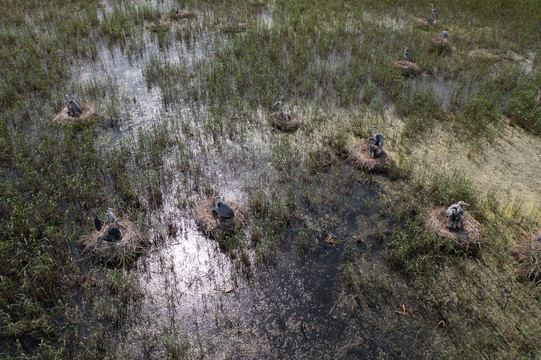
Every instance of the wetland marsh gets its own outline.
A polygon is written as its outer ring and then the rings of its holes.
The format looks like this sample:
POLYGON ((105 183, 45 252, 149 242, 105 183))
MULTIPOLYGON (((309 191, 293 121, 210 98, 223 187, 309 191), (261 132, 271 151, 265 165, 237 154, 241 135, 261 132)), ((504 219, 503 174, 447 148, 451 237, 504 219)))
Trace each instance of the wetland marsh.
POLYGON ((436 5, 441 18, 425 31, 415 22, 430 13, 430 3, 379 1, 188 1, 88 0, 74 2, 19 0, 0 3, 0 100, 0 357, 5 358, 142 359, 291 359, 540 358, 541 286, 524 275, 524 267, 511 253, 541 230, 541 105, 535 100, 541 85, 539 45, 541 11, 535 0, 470 2, 457 0, 436 5), (144 237, 144 252, 124 252, 115 263, 101 260, 82 240, 95 231, 92 210, 103 216, 109 207, 136 225, 144 237), (461 201, 471 204, 469 212, 483 227, 480 252, 463 251, 426 228, 424 220, 431 209, 461 201), (204 233, 195 220, 199 204, 216 195, 241 205, 245 213, 232 232, 204 233), (385 149, 395 162, 383 173, 362 172, 350 155, 370 134, 372 124, 385 136, 385 149), (50 121, 63 108, 65 93, 96 106, 96 116, 62 125, 50 121), (298 117, 301 126, 288 133, 271 126, 271 105, 284 95, 283 108, 298 117), (402 58, 405 44, 422 72, 418 77, 405 76, 393 64, 402 58), (443 30, 450 32, 451 52, 430 52, 430 42, 443 30), (186 17, 175 16, 175 9, 190 12, 186 17))

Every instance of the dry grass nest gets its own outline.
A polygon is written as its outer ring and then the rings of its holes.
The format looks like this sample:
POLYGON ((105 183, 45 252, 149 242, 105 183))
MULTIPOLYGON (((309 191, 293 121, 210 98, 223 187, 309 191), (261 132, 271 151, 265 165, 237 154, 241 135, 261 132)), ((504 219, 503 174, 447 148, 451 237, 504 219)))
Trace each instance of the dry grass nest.
POLYGON ((433 24, 429 23, 427 19, 425 18, 418 18, 416 21, 416 25, 420 28, 427 31, 431 29, 429 28, 436 26, 439 21, 440 20, 434 19, 433 24))
POLYGON ((173 13, 170 15, 170 19, 176 21, 178 21, 182 19, 193 19, 197 18, 197 14, 187 11, 178 11, 178 13, 173 13))
POLYGON ((444 238, 453 239, 455 247, 466 252, 476 254, 482 249, 481 236, 482 227, 479 222, 474 219, 468 212, 465 212, 463 218, 463 230, 451 230, 446 227, 446 215, 445 217, 446 207, 441 207, 432 210, 428 215, 425 225, 427 229, 435 231, 440 237, 444 238))
POLYGON ((540 233, 529 237, 525 236, 523 240, 519 242, 516 248, 512 252, 513 257, 523 264, 522 274, 527 278, 536 282, 537 285, 541 284, 541 241, 537 240, 540 235, 541 237, 541 231, 540 233))
POLYGON ((95 231, 91 234, 82 238, 82 243, 103 261, 115 265, 123 265, 135 260, 137 256, 143 252, 147 244, 147 242, 135 224, 131 221, 124 218, 120 218, 114 223, 105 224, 99 232, 95 231), (109 233, 110 229, 118 228, 121 232, 122 236, 119 240, 112 242, 104 240, 109 233))
POLYGON ((221 27, 221 29, 222 31, 228 33, 235 33, 245 31, 247 30, 247 23, 243 23, 231 24, 229 23, 221 27))
POLYGON ((271 125, 279 130, 286 132, 293 132, 300 128, 300 122, 298 118, 295 114, 290 114, 291 118, 290 120, 284 120, 280 112, 276 112, 272 114, 271 121, 271 125))
POLYGON ((160 20, 160 22, 157 26, 154 22, 155 21, 147 22, 145 26, 149 29, 157 29, 161 27, 168 27, 170 24, 170 22, 166 20, 160 20))
POLYGON ((244 226, 246 222, 247 212, 245 205, 234 201, 226 201, 233 209, 236 216, 232 219, 221 219, 213 213, 213 198, 203 199, 196 204, 195 215, 195 220, 197 225, 204 234, 210 238, 214 238, 218 231, 230 236, 233 234, 244 226))
POLYGON ((500 55, 494 54, 485 49, 476 49, 469 52, 470 56, 474 57, 486 63, 495 63, 501 61, 502 59, 500 55))
POLYGON ((435 36, 429 44, 429 51, 436 52, 440 54, 453 51, 452 50, 451 44, 447 39, 442 36, 435 36))
POLYGON ((349 158, 354 162, 355 166, 365 171, 372 172, 383 172, 385 171, 394 164, 394 161, 390 155, 384 150, 382 152, 380 156, 376 158, 372 158, 370 155, 370 146, 365 143, 357 146, 351 151, 350 150, 349 158))
POLYGON ((81 110, 82 110, 82 114, 76 117, 68 115, 68 109, 67 105, 57 114, 55 116, 52 120, 53 123, 60 124, 66 124, 73 123, 84 120, 96 114, 96 106, 92 103, 86 102, 80 104, 81 110))
POLYGON ((420 67, 416 64, 412 62, 404 60, 398 60, 393 64, 397 67, 401 69, 404 75, 411 75, 415 76, 420 74, 422 72, 421 71, 420 67))

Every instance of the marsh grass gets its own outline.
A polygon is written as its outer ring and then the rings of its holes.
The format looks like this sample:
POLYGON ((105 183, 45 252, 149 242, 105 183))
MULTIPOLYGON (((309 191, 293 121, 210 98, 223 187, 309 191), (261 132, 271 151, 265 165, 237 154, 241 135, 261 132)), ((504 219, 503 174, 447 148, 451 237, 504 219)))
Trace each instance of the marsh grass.
MULTIPOLYGON (((267 109, 278 94, 287 94, 292 104, 308 115, 306 127, 294 134, 270 134, 270 163, 280 182, 293 184, 275 192, 273 186, 245 188, 255 218, 250 227, 252 245, 240 237, 224 238, 226 249, 239 251, 245 267, 249 262, 248 247, 253 246, 255 265, 275 261, 300 204, 310 209, 337 208, 338 198, 320 186, 326 176, 340 176, 339 164, 353 132, 365 132, 368 120, 323 116, 331 108, 352 112, 359 107, 380 111, 392 103, 405 125, 404 140, 430 132, 435 122, 441 120, 442 102, 429 87, 415 87, 392 68, 406 41, 426 74, 456 81, 445 121, 459 133, 484 139, 496 136, 502 114, 533 134, 541 134, 540 108, 534 101, 540 79, 538 55, 533 61, 533 73, 526 74, 519 61, 506 55, 510 50, 525 58, 537 45, 539 6, 532 0, 507 3, 455 1, 440 4, 441 26, 448 25, 456 50, 445 57, 423 50, 433 34, 419 31, 413 26, 399 27, 426 12, 426 5, 410 0, 399 5, 388 0, 344 5, 335 1, 314 3, 306 1, 251 2, 249 6, 237 1, 182 4, 190 9, 198 7, 223 19, 231 11, 249 19, 247 31, 229 36, 223 46, 215 46, 212 57, 195 61, 188 72, 186 63, 166 61, 157 53, 143 67, 148 86, 160 86, 166 110, 190 102, 210 107, 210 114, 195 125, 181 116, 176 122, 168 118, 110 146, 98 146, 105 131, 99 125, 53 128, 48 119, 59 108, 66 88, 77 88, 71 62, 97 59, 100 40, 136 58, 143 53, 147 36, 165 50, 177 38, 193 44, 213 26, 194 22, 176 23, 173 28, 150 32, 143 25, 171 10, 122 0, 110 7, 88 0, 71 3, 56 1, 3 3, 0 18, 0 93, 2 112, 0 119, 0 331, 3 356, 35 358, 98 358, 126 356, 110 336, 127 319, 139 295, 138 284, 123 269, 113 270, 92 263, 75 241, 93 228, 89 211, 117 205, 131 209, 135 218, 145 225, 148 213, 163 208, 172 179, 178 179, 184 188, 209 195, 216 184, 207 175, 208 154, 220 154, 233 139, 245 139, 249 126, 262 126, 255 116, 245 115, 260 108, 267 109), (273 7, 273 26, 254 20, 262 7, 273 7), (478 49, 495 56, 469 56, 478 49), (213 146, 200 145, 210 138, 213 146)), ((515 281, 514 270, 507 261, 517 222, 531 223, 516 206, 503 211, 492 197, 481 198, 467 179, 455 174, 433 174, 416 178, 405 154, 389 177, 394 181, 397 201, 381 206, 398 221, 386 254, 389 264, 424 302, 426 311, 433 317, 443 316, 449 321, 449 339, 440 350, 441 357, 537 357, 539 328, 536 289, 515 281), (422 215, 431 206, 444 206, 461 199, 472 204, 473 215, 487 228, 485 249, 478 259, 453 249, 422 229, 422 215)), ((111 80, 81 85, 81 95, 102 103, 105 118, 123 120, 121 108, 113 99, 120 91, 111 80)), ((171 357, 183 357, 190 347, 183 338, 167 332, 161 340, 171 357)), ((352 255, 348 255, 343 270, 346 287, 357 288, 362 281, 352 255)), ((312 245, 310 231, 300 230, 296 241, 299 252, 305 254, 312 245)), ((177 205, 189 208, 192 199, 181 192, 177 205)), ((156 346, 154 338, 144 338, 145 350, 156 346)))

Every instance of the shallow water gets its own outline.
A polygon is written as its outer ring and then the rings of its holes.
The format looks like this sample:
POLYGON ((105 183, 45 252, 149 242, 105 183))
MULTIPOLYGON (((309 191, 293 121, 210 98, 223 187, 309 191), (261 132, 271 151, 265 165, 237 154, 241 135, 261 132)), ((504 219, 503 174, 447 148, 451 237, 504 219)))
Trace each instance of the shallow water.
MULTIPOLYGON (((216 48, 228 42, 228 36, 221 34, 198 36, 188 44, 182 41, 162 49, 150 34, 145 37, 145 51, 139 56, 128 56, 119 48, 100 45, 98 61, 77 65, 78 81, 83 84, 95 79, 111 78, 121 97, 136 100, 119 122, 118 137, 131 139, 139 128, 149 133, 154 125, 172 124, 171 137, 177 136, 189 150, 190 158, 198 169, 197 178, 187 181, 178 174, 162 188, 164 205, 151 213, 149 221, 156 235, 170 224, 178 230, 155 243, 150 253, 139 259, 135 269, 144 294, 130 320, 121 325, 124 341, 137 358, 164 358, 169 342, 179 344, 186 356, 217 359, 249 357, 259 359, 278 358, 418 358, 427 356, 426 344, 437 337, 433 328, 425 329, 420 322, 402 318, 394 312, 408 299, 391 297, 377 281, 355 298, 343 288, 348 240, 355 236, 361 241, 352 244, 355 267, 376 280, 388 272, 383 260, 383 248, 389 237, 390 219, 380 214, 377 205, 384 190, 380 185, 355 182, 346 188, 330 175, 326 182, 286 178, 290 183, 276 185, 281 178, 278 159, 280 146, 297 151, 289 154, 303 160, 324 134, 325 128, 311 137, 305 133, 279 134, 267 125, 267 109, 247 110, 239 114, 240 119, 222 118, 220 124, 207 107, 185 102, 172 107, 165 106, 160 86, 149 87, 143 75, 143 67, 153 57, 184 65, 190 71, 195 72, 199 64, 212 57, 216 48), (216 242, 204 236, 196 227, 191 209, 177 205, 182 198, 195 202, 206 196, 201 188, 194 190, 191 182, 205 182, 222 197, 248 204, 248 187, 280 191, 286 186, 292 186, 297 194, 295 220, 285 231, 284 239, 278 240, 276 254, 269 263, 255 264, 253 247, 247 249, 252 266, 247 267, 238 259, 233 259, 222 251, 216 242), (317 196, 335 196, 337 200, 309 206, 301 193, 312 185, 317 196), (308 234, 311 245, 305 256, 298 253, 297 242, 301 230, 308 234), (324 243, 330 233, 336 240, 336 244, 324 243), (384 232, 379 241, 373 233, 384 232), (183 126, 192 130, 193 134, 182 130, 183 126)), ((428 149, 418 155, 425 161, 441 161, 444 157, 454 166, 468 166, 469 173, 478 175, 500 172, 498 178, 512 180, 491 161, 492 168, 483 167, 452 151, 445 155, 446 147, 427 144, 428 149)), ((429 86, 441 98, 443 106, 449 105, 456 84, 438 78, 422 76, 412 80, 414 86, 429 86)), ((174 173, 179 154, 173 150, 164 161, 174 173)), ((314 65, 333 69, 342 59, 331 57, 314 65)), ((272 28, 272 12, 263 10, 258 22, 272 28)), ((401 20, 384 23, 397 29, 405 26, 401 20)), ((541 189, 525 187, 524 191, 531 197, 541 189)), ((513 154, 503 143, 504 150, 495 150, 496 154, 513 154)), ((541 169, 520 167, 531 175, 541 169)), ((536 156, 526 145, 520 150, 536 156)), ((383 184, 386 178, 376 177, 383 184)))

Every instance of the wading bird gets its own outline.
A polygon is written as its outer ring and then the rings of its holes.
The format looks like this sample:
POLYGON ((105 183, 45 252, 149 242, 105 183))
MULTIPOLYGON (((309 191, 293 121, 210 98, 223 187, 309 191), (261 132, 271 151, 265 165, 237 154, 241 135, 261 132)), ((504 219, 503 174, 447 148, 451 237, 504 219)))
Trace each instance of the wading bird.
POLYGON ((376 128, 373 124, 372 128, 371 135, 372 136, 368 138, 369 149, 370 155, 372 158, 376 158, 380 156, 383 151, 383 146, 384 136, 381 134, 377 133, 376 128))
POLYGON ((105 224, 108 224, 113 222, 116 220, 116 216, 111 208, 108 208, 108 209, 104 217, 105 224))
POLYGON ((213 207, 214 207, 213 211, 222 219, 230 219, 234 218, 234 211, 232 207, 227 203, 220 198, 220 196, 216 196, 214 200, 213 201, 213 207))
POLYGON ((449 38, 450 36, 448 32, 446 31, 442 31, 441 30, 440 35, 445 38, 449 38))
POLYGON ((273 104, 272 109, 274 111, 276 111, 280 109, 282 105, 283 101, 286 98, 283 96, 281 96, 277 102, 273 104))
POLYGON ((408 61, 413 63, 415 62, 411 56, 407 51, 407 49, 408 49, 406 45, 404 47, 404 56, 408 61))
POLYGON ((155 26, 160 25, 160 21, 158 17, 156 17, 154 21, 154 24, 157 25, 155 26))
POLYGON ((462 229, 463 225, 463 221, 462 218, 464 214, 465 207, 470 205, 462 201, 459 202, 450 206, 446 211, 446 226, 450 229, 462 229))
POLYGON ((435 9, 433 4, 429 4, 431 5, 431 11, 434 16, 434 19, 437 19, 438 18, 438 14, 436 9, 435 9))
POLYGON ((71 100, 67 94, 65 94, 65 98, 68 103, 68 115, 73 116, 78 116, 82 114, 82 110, 78 103, 72 99, 71 100))
POLYGON ((102 223, 99 218, 94 209, 92 212, 94 215, 94 225, 96 229, 98 232, 101 231, 102 227, 102 223))
POLYGON ((111 227, 113 228, 110 228, 107 234, 103 239, 108 242, 114 242, 118 241, 122 239, 122 235, 121 230, 115 227, 111 227))

